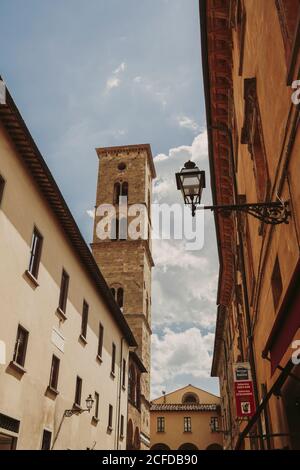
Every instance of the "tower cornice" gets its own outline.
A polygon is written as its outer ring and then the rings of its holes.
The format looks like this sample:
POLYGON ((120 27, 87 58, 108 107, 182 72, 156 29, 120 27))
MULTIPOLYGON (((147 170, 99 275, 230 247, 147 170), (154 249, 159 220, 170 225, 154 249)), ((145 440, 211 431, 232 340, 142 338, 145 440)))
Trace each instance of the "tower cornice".
POLYGON ((99 158, 101 157, 105 157, 109 155, 117 155, 121 152, 131 152, 134 150, 138 152, 146 151, 147 152, 148 160, 151 171, 152 178, 155 179, 156 177, 156 172, 151 148, 150 144, 136 144, 134 145, 118 146, 108 147, 104 147, 96 148, 96 151, 99 158))

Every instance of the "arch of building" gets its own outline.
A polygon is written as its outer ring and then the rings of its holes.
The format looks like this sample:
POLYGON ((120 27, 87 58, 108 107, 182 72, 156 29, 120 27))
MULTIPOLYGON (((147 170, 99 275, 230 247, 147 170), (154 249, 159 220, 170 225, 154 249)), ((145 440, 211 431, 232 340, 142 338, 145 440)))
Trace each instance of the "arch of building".
POLYGON ((171 450, 169 446, 165 444, 161 443, 157 443, 159 444, 154 444, 151 448, 150 450, 158 450, 167 451, 171 450))
POLYGON ((209 451, 223 450, 222 446, 221 445, 217 443, 212 443, 214 444, 211 444, 205 449, 209 451))
POLYGON ((185 404, 197 404, 199 403, 199 399, 198 395, 192 392, 188 392, 184 394, 182 398, 182 403, 185 404))
POLYGON ((188 450, 197 451, 198 449, 199 448, 195 445, 191 443, 185 443, 181 445, 178 449, 179 450, 188 450))
POLYGON ((133 450, 133 423, 131 419, 128 421, 127 428, 127 439, 126 446, 127 450, 133 450))

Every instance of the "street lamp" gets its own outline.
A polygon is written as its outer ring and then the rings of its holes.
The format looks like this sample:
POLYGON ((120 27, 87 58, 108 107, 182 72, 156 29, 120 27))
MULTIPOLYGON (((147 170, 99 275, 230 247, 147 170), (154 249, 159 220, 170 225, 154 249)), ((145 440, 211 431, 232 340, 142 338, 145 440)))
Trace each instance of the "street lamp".
POLYGON ((73 406, 73 408, 69 410, 65 410, 64 415, 66 417, 70 417, 74 415, 74 414, 78 415, 81 414, 86 411, 90 413, 91 409, 93 408, 94 400, 91 395, 90 393, 86 400, 86 409, 77 408, 73 406))
POLYGON ((291 213, 288 209, 289 204, 280 200, 276 202, 258 203, 231 205, 220 205, 197 207, 201 202, 202 191, 206 187, 205 180, 205 172, 199 169, 194 162, 187 161, 180 172, 176 174, 177 189, 181 190, 185 205, 191 205, 192 215, 194 217, 198 209, 210 210, 218 213, 229 214, 234 211, 244 212, 255 217, 266 224, 275 225, 281 224, 283 223, 288 224, 291 213))

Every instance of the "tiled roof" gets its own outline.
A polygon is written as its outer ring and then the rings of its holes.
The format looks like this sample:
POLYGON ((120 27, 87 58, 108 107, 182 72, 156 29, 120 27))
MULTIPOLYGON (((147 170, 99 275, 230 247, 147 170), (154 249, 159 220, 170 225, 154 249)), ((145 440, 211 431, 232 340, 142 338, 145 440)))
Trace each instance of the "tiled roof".
POLYGON ((218 411, 219 407, 219 405, 215 404, 169 404, 163 403, 165 404, 151 404, 150 411, 199 411, 203 412, 208 411, 218 411))

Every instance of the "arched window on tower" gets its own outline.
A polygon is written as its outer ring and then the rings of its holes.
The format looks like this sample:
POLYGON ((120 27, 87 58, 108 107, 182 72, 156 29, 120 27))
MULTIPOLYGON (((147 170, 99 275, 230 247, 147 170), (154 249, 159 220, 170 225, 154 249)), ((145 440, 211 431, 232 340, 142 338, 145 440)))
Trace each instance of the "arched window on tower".
POLYGON ((121 188, 121 196, 125 196, 128 197, 128 182, 123 182, 121 188))
POLYGON ((118 305, 121 309, 123 308, 124 300, 124 289, 120 287, 120 288, 117 289, 117 298, 116 300, 118 305))
POLYGON ((121 184, 120 182, 116 182, 114 186, 114 192, 113 203, 118 205, 119 203, 119 198, 121 194, 121 184))
POLYGON ((115 288, 112 287, 111 290, 111 292, 114 298, 115 298, 115 288))

